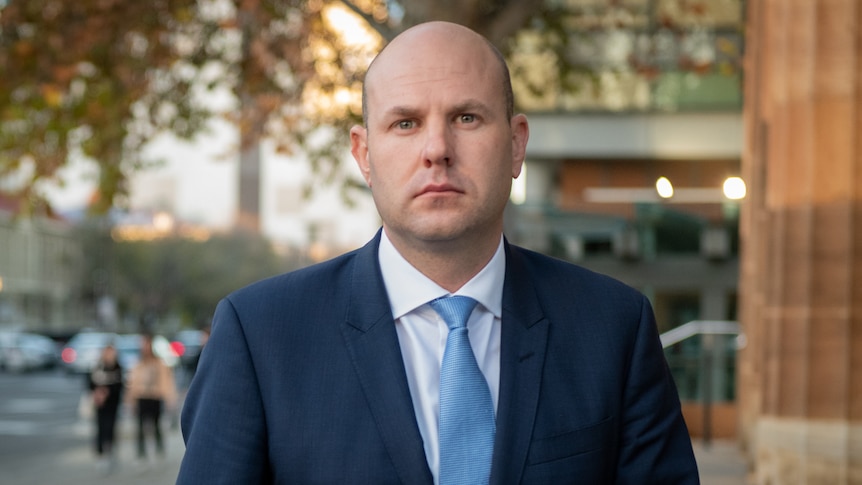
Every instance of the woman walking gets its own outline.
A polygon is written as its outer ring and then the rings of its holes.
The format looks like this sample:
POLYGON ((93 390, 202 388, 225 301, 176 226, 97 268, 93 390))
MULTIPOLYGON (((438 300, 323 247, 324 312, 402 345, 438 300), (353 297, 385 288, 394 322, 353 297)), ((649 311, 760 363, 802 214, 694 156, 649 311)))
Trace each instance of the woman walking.
POLYGON ((116 456, 114 444, 116 436, 116 424, 123 387, 123 371, 117 359, 117 351, 113 344, 108 344, 102 351, 99 361, 89 375, 88 380, 96 416, 96 429, 95 444, 99 469, 105 473, 109 473, 115 464, 116 456))
POLYGON ((177 396, 173 372, 162 360, 153 353, 152 336, 146 335, 142 338, 140 361, 134 366, 129 376, 128 395, 128 401, 132 409, 136 411, 138 418, 138 457, 141 461, 145 461, 147 456, 145 435, 148 427, 154 436, 156 454, 160 457, 164 457, 164 444, 160 424, 161 416, 166 407, 172 408, 175 404, 177 396))

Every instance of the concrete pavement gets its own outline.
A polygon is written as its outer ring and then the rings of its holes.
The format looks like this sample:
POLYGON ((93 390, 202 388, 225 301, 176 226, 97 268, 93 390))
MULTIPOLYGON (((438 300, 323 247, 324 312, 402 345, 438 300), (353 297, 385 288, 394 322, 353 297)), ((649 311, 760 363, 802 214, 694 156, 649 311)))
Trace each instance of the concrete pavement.
MULTIPOLYGON (((0 483, 12 485, 43 485, 49 483, 60 483, 68 485, 165 485, 175 483, 176 478, 184 451, 184 446, 179 429, 171 427, 168 418, 164 424, 166 454, 164 458, 141 464, 136 459, 134 425, 127 416, 121 423, 121 438, 118 448, 118 466, 112 473, 105 475, 97 467, 88 439, 47 463, 35 462, 29 466, 20 468, 20 472, 9 475, 0 471, 0 483)), ((694 446, 703 485, 750 485, 746 478, 746 467, 738 445, 734 442, 718 440, 707 446, 696 440, 694 446)), ((88 423, 80 423, 77 432, 89 438, 91 430, 88 423)))
POLYGON ((701 478, 702 485, 750 485, 754 483, 749 480, 747 468, 743 454, 737 442, 726 440, 713 440, 707 446, 701 441, 693 441, 693 446, 701 478))
MULTIPOLYGON (((117 447, 117 464, 112 473, 106 474, 98 467, 92 447, 92 423, 82 421, 74 425, 72 432, 80 438, 79 444, 68 449, 57 455, 43 456, 35 456, 23 463, 17 463, 0 471, 0 485, 38 485, 53 484, 76 485, 152 485, 171 484, 175 482, 184 450, 184 446, 179 429, 171 426, 170 419, 164 419, 163 426, 165 449, 165 456, 160 459, 153 458, 154 453, 150 452, 151 461, 141 463, 136 458, 135 425, 130 417, 124 416, 118 424, 120 425, 117 447)), ((152 438, 147 445, 152 448, 152 438)))

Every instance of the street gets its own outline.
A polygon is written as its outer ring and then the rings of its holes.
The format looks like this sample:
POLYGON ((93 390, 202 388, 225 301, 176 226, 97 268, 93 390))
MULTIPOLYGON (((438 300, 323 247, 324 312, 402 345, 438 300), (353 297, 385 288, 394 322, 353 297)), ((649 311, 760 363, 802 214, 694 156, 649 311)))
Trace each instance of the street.
POLYGON ((123 413, 118 424, 118 467, 111 475, 103 476, 97 468, 93 448, 93 424, 78 417, 78 403, 84 387, 83 377, 67 374, 59 369, 25 374, 0 373, 0 485, 40 485, 48 483, 60 483, 72 485, 85 485, 102 483, 123 484, 174 484, 184 448, 178 427, 173 427, 169 415, 163 418, 166 454, 164 459, 143 464, 135 460, 135 424, 127 413, 123 413))
MULTIPOLYGON (((0 485, 37 485, 52 484, 75 485, 165 485, 175 483, 184 448, 179 429, 171 427, 171 419, 167 415, 163 421, 167 457, 157 462, 150 462, 143 466, 135 459, 135 425, 127 414, 122 417, 118 434, 119 466, 115 472, 105 477, 97 469, 92 444, 93 424, 79 418, 77 412, 78 403, 83 387, 83 377, 68 375, 59 370, 19 375, 0 373, 0 485)), ((746 467, 736 442, 713 442, 708 448, 699 442, 694 443, 704 485, 737 485, 746 483, 746 467)))

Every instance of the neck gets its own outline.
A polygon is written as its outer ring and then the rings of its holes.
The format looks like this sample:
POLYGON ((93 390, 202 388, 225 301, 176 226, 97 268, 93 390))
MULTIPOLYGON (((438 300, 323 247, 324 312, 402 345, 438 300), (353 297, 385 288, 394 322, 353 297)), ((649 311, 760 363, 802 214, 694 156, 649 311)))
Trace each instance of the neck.
POLYGON ((451 293, 455 292, 459 289, 483 269, 495 254, 500 241, 501 233, 473 241, 411 241, 407 242, 388 231, 386 233, 393 245, 404 258, 418 270, 430 279, 451 293))

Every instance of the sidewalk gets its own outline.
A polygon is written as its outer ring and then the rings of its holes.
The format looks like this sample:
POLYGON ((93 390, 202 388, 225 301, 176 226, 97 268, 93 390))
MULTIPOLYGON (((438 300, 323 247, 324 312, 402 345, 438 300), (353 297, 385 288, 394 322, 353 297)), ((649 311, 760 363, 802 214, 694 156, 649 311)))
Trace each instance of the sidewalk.
POLYGON ((80 422, 74 425, 74 434, 82 438, 80 446, 73 447, 58 455, 53 455, 46 461, 45 457, 36 457, 28 463, 14 467, 16 471, 3 470, 0 474, 0 482, 18 485, 42 485, 47 484, 84 485, 158 485, 175 483, 185 448, 179 428, 170 426, 170 419, 166 416, 163 422, 163 435, 166 455, 160 459, 154 458, 152 438, 148 441, 150 461, 142 463, 136 458, 136 442, 135 425, 130 417, 123 417, 118 424, 120 426, 117 447, 117 465, 111 474, 105 474, 99 469, 91 445, 92 423, 80 422))
MULTIPOLYGON (((127 418, 122 421, 118 466, 110 475, 104 475, 98 470, 92 451, 88 446, 81 446, 69 450, 50 463, 34 464, 27 473, 20 476, 4 476, 3 482, 8 479, 17 485, 42 485, 48 483, 60 483, 68 485, 158 485, 175 483, 184 451, 184 445, 179 428, 171 428, 167 419, 165 423, 165 454, 164 459, 148 461, 144 466, 136 461, 136 455, 133 423, 127 418)), ((746 468, 742 453, 736 442, 719 440, 705 447, 701 441, 694 441, 694 448, 703 485, 748 485, 746 478, 746 468)), ((85 423, 80 423, 78 432, 89 437, 90 430, 85 423)))
POLYGON ((702 441, 694 441, 693 446, 700 474, 702 485, 748 485, 752 482, 747 481, 747 469, 743 453, 736 441, 722 440, 712 440, 707 447, 702 441))

